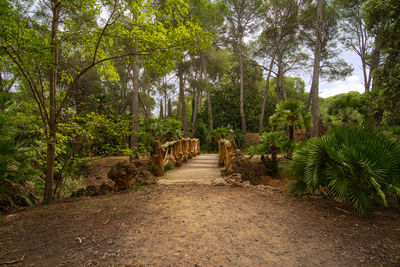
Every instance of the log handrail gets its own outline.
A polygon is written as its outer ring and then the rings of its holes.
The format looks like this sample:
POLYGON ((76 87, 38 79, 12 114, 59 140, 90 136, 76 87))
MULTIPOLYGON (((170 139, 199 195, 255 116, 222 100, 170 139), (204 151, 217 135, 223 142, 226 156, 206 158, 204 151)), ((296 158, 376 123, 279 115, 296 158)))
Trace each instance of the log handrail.
POLYGON ((236 144, 234 140, 229 140, 222 138, 218 141, 219 145, 219 157, 218 164, 225 167, 221 172, 222 175, 227 175, 231 173, 232 173, 233 169, 232 164, 233 157, 233 153, 237 148, 236 144))
POLYGON ((164 167, 171 161, 176 167, 180 167, 186 160, 196 156, 200 154, 200 140, 198 139, 182 138, 175 141, 169 141, 161 145, 159 140, 155 141, 153 148, 153 152, 150 156, 152 164, 155 170, 155 174, 158 176, 164 176, 164 167))

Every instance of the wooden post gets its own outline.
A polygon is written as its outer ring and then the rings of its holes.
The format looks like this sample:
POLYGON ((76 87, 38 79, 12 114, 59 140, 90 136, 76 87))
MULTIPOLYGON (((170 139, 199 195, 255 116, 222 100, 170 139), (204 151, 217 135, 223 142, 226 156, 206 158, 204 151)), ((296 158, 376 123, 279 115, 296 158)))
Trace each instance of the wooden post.
POLYGON ((224 152, 225 154, 224 145, 224 139, 221 138, 218 142, 219 146, 219 157, 218 164, 221 166, 225 165, 224 164, 224 152))
POLYGON ((232 162, 234 147, 230 140, 226 140, 224 141, 225 155, 224 164, 225 168, 223 171, 225 176, 229 174, 232 173, 233 169, 232 166, 232 162))
POLYGON ((191 140, 189 137, 187 140, 187 151, 188 159, 191 159, 192 158, 191 147, 191 140))
POLYGON ((154 145, 154 152, 151 156, 151 159, 153 167, 155 171, 155 175, 158 176, 163 176, 164 174, 164 151, 161 146, 159 141, 157 140, 154 145))
POLYGON ((221 171, 222 175, 226 175, 230 174, 233 170, 232 163, 234 149, 236 148, 234 141, 226 140, 222 138, 221 138, 218 143, 219 143, 219 158, 218 163, 220 166, 224 166, 225 168, 221 171))
POLYGON ((176 167, 181 167, 182 165, 183 160, 182 145, 182 140, 180 139, 179 141, 178 139, 174 146, 174 155, 176 159, 176 164, 175 162, 176 167))
POLYGON ((157 176, 164 176, 164 168, 169 161, 172 161, 176 167, 180 167, 184 161, 193 157, 200 154, 200 143, 199 139, 182 138, 177 141, 167 142, 161 145, 158 140, 154 142, 153 153, 149 156, 151 156, 151 161, 157 176), (170 148, 170 154, 168 152, 170 148))

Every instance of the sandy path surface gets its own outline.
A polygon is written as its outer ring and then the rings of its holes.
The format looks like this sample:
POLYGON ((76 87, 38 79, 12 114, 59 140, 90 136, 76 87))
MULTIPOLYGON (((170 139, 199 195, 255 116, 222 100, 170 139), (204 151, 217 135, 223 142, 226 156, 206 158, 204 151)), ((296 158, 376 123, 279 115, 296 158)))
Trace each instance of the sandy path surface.
POLYGON ((216 187, 205 185, 156 185, 115 195, 81 199, 73 202, 60 203, 37 208, 6 217, 0 228, 0 262, 19 259, 25 254, 24 261, 15 264, 21 266, 316 266, 395 266, 400 264, 400 217, 398 211, 388 210, 376 212, 367 217, 344 213, 334 208, 337 204, 324 199, 298 199, 270 190, 257 191, 253 188, 232 188, 225 186, 216 187))
POLYGON ((221 176, 221 169, 218 165, 218 154, 202 154, 190 159, 181 166, 181 167, 173 169, 165 173, 165 175, 157 182, 160 184, 212 184, 213 181, 221 176))

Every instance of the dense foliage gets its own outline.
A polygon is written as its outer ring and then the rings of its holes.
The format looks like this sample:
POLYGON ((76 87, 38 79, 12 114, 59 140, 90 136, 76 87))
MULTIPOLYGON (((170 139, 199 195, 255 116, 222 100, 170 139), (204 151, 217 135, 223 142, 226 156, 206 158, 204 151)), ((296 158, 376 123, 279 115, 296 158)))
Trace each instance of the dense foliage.
POLYGON ((32 164, 35 159, 35 153, 31 146, 33 140, 30 138, 24 137, 23 126, 24 121, 21 120, 18 108, 14 104, 10 96, 6 94, 0 93, 0 173, 0 197, 7 193, 4 188, 6 180, 16 183, 26 181, 36 185, 39 190, 44 188, 39 176, 41 171, 35 169, 32 164))
POLYGON ((278 153, 294 152, 291 168, 301 170, 295 176, 307 192, 315 192, 320 187, 328 187, 333 197, 353 203, 358 211, 365 212, 378 196, 384 205, 396 197, 398 170, 382 162, 393 156, 400 138, 399 50, 400 3, 395 0, 323 0, 309 1, 287 0, 194 0, 144 1, 0 0, 0 185, 6 179, 19 183, 30 182, 47 201, 68 195, 69 188, 81 183, 84 175, 78 168, 94 158, 124 155, 146 159, 157 140, 162 143, 182 137, 200 138, 203 152, 217 152, 219 138, 234 139, 239 148, 243 145, 247 132, 262 134, 259 145, 249 148, 250 156, 260 154, 268 173, 278 176, 278 153), (351 76, 352 68, 341 54, 350 51, 359 59, 364 93, 351 92, 320 99, 319 86, 324 78, 329 82, 351 76), (296 144, 311 136, 316 137, 305 144, 296 144))
POLYGON ((284 173, 295 180, 296 184, 294 189, 303 192, 315 192, 322 187, 328 187, 329 195, 339 201, 349 201, 359 213, 366 213, 374 203, 381 203, 386 206, 390 204, 398 203, 400 195, 400 144, 379 131, 371 127, 342 125, 342 126, 332 128, 324 137, 309 140, 305 145, 294 153, 293 158, 286 164, 284 173))

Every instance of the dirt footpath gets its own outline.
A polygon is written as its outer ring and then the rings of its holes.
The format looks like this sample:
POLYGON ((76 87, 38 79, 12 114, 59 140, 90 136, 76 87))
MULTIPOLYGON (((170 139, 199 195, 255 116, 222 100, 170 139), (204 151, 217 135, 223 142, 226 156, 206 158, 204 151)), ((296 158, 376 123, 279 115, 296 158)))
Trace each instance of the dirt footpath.
POLYGON ((337 205, 323 199, 306 200, 289 197, 274 191, 266 190, 259 192, 252 188, 215 187, 204 185, 157 185, 134 191, 108 196, 84 199, 37 208, 6 217, 0 228, 0 263, 23 258, 16 266, 310 266, 314 265, 341 266, 365 265, 370 266, 400 266, 400 216, 397 210, 374 212, 367 218, 351 215, 336 209, 337 205))

